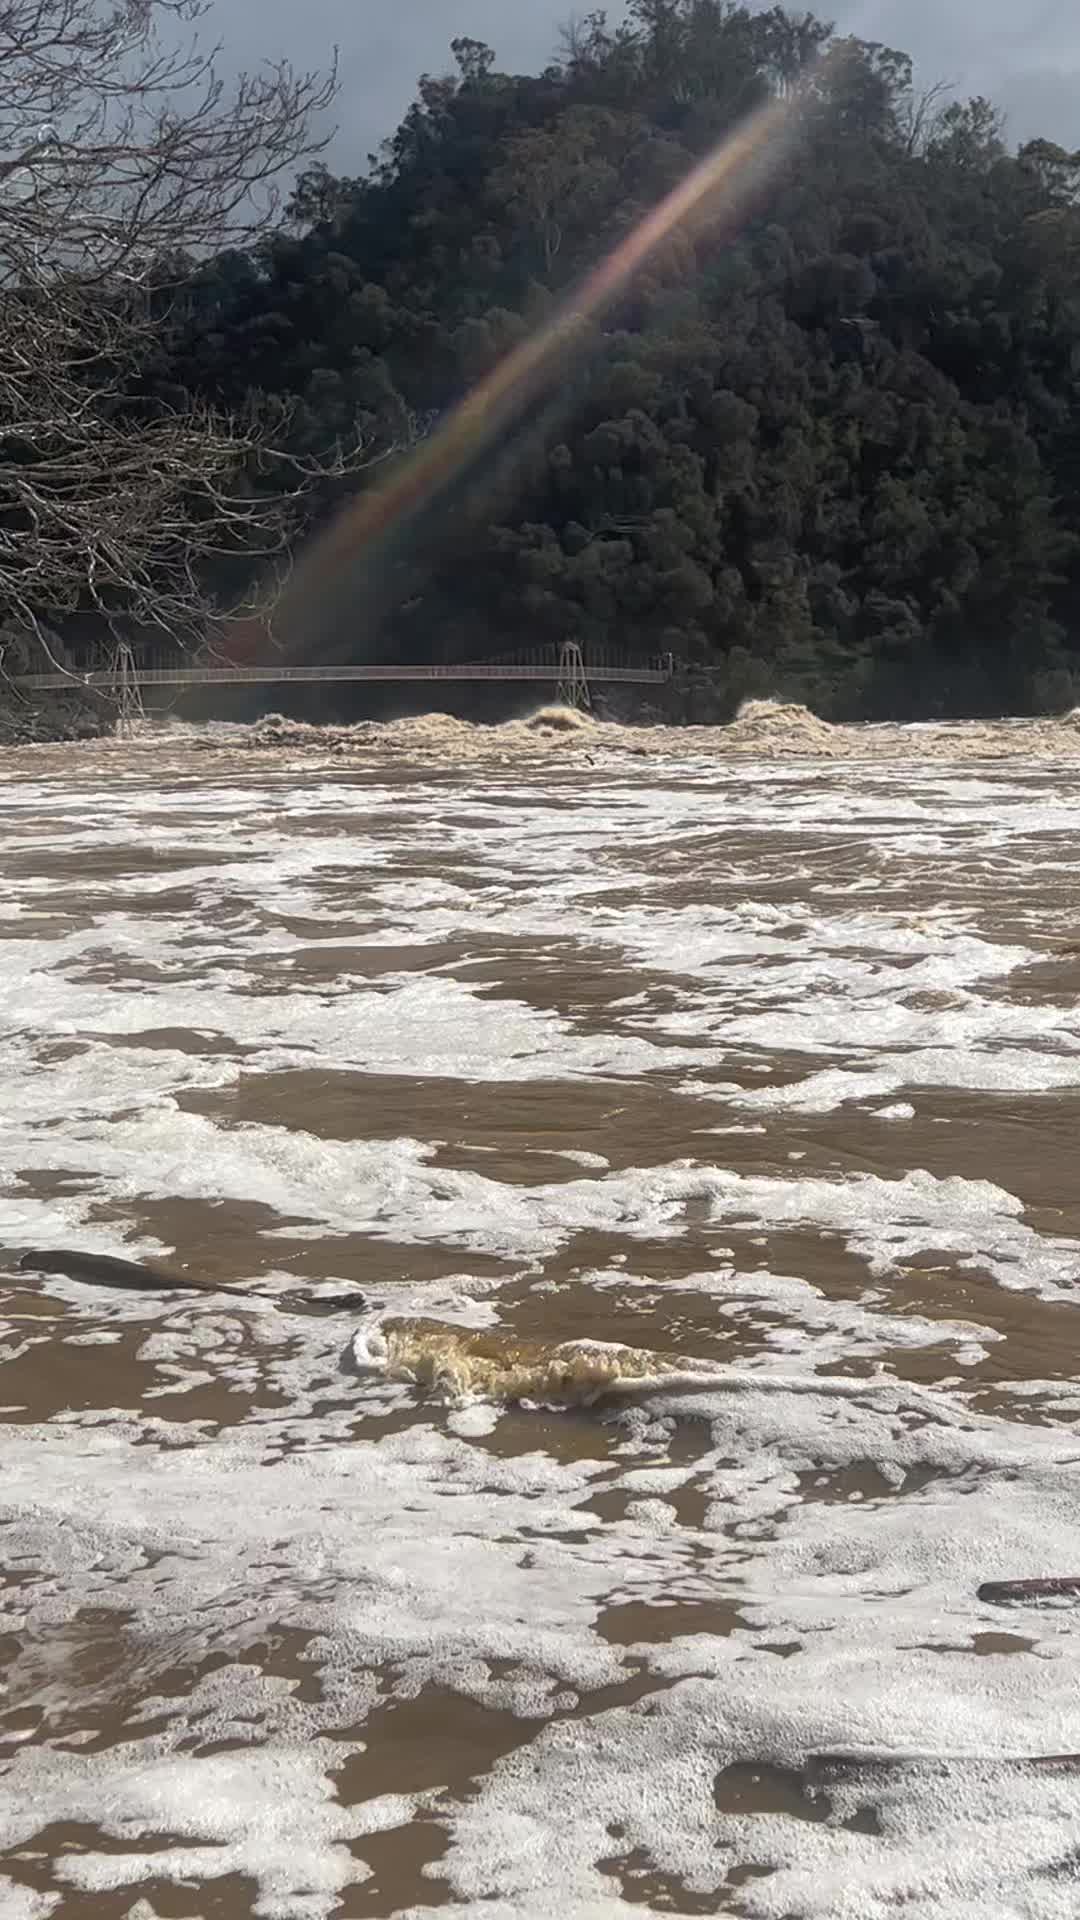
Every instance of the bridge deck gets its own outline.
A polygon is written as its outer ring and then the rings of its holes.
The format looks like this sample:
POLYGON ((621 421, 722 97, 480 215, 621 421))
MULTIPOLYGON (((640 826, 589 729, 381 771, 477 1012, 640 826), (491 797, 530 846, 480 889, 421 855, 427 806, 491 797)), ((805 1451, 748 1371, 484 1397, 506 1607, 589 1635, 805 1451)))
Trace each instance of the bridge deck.
MULTIPOLYGON (((188 687, 271 684, 300 684, 334 682, 381 682, 470 681, 556 683, 559 678, 558 666, 445 665, 405 666, 394 664, 367 666, 274 666, 136 669, 135 677, 140 688, 159 686, 188 687)), ((42 673, 12 677, 15 685, 28 691, 63 690, 76 686, 116 691, 117 677, 112 669, 82 673, 42 673)), ((585 674, 590 683, 664 684, 670 675, 661 667, 586 667, 585 674)))

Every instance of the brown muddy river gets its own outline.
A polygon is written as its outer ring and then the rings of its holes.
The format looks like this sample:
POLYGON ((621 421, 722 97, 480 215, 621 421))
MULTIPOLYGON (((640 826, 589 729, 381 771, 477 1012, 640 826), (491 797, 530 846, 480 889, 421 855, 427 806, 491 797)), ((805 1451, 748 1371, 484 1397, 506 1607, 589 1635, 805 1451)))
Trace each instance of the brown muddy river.
POLYGON ((296 1920, 732 1913, 750 1920, 1065 1920, 1080 1904, 1080 1602, 990 1604, 982 1583, 1080 1574, 1080 768, 1074 763, 713 759, 672 752, 463 765, 116 745, 10 755, 2 775, 0 1206, 0 1913, 4 1920, 296 1920), (151 1258, 256 1295, 113 1292, 19 1268, 28 1248, 151 1258), (313 1295, 362 1291, 356 1311, 308 1311, 313 1295))

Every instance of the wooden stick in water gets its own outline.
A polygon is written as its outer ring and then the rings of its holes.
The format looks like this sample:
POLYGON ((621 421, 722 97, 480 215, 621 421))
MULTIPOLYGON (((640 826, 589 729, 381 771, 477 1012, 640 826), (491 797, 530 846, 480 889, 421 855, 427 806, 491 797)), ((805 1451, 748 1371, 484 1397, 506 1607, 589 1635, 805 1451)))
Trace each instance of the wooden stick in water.
POLYGON ((193 1291, 213 1295, 226 1294, 238 1298, 264 1300, 286 1310, 328 1311, 364 1310, 367 1302, 360 1292, 324 1297, 277 1295, 262 1289, 221 1282, 200 1276, 191 1276, 157 1262, 133 1262, 121 1258, 71 1249, 34 1250, 24 1253, 19 1262, 20 1270, 56 1274, 81 1283, 122 1290, 165 1292, 193 1291))
POLYGON ((977 1591, 979 1601, 995 1604, 1032 1602, 1052 1598, 1069 1598, 1080 1599, 1080 1575, 1039 1579, 984 1583, 977 1591))
POLYGON ((896 1770, 933 1768, 982 1770, 1002 1767, 1023 1770, 1058 1770, 1075 1771, 1080 1765, 1080 1754, 1070 1753, 1036 1755, 1010 1754, 940 1753, 918 1752, 844 1753, 838 1752, 811 1755, 805 1769, 822 1780, 853 1774, 896 1770))

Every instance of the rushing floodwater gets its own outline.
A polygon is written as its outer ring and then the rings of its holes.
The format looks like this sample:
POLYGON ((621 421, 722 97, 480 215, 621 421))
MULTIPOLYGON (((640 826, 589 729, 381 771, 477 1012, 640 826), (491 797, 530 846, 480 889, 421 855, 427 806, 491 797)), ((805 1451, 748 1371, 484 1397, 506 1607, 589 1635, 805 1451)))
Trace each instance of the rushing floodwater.
POLYGON ((739 1914, 755 1919, 1049 1920, 1078 1910, 1080 1789, 1080 1756, 1080 1611, 981 1603, 981 1582, 1080 1573, 1080 1179, 1080 771, 1052 767, 664 761, 439 770, 107 749, 10 762, 3 783, 0 1490, 0 1912, 6 1920, 330 1920, 330 1916, 739 1914), (168 1259, 199 1275, 291 1294, 362 1288, 366 1314, 313 1316, 253 1298, 110 1293, 18 1271, 22 1250, 49 1245, 168 1259), (659 1356, 594 1404, 534 1404, 526 1392, 565 1341, 622 1342, 659 1356))

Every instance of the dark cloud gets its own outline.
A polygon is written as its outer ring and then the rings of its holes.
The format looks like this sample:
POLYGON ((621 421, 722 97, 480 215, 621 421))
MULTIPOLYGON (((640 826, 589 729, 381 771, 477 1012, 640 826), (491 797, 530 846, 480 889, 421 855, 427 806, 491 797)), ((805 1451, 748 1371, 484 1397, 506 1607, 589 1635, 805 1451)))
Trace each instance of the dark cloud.
MULTIPOLYGON (((343 168, 355 168, 399 122, 422 71, 442 72, 450 68, 449 40, 462 33, 495 46, 501 66, 529 71, 544 64, 557 44, 560 23, 589 9, 568 0, 397 0, 214 0, 212 22, 232 66, 285 55, 299 65, 325 65, 336 42, 340 49, 341 90, 332 160, 343 168)), ((1016 140, 1042 134, 1080 149, 1080 7, 1075 0, 840 0, 816 9, 847 30, 903 48, 915 56, 923 82, 946 78, 962 96, 983 91, 1001 104, 1016 140)))

